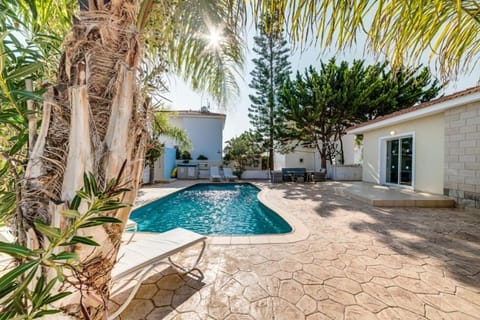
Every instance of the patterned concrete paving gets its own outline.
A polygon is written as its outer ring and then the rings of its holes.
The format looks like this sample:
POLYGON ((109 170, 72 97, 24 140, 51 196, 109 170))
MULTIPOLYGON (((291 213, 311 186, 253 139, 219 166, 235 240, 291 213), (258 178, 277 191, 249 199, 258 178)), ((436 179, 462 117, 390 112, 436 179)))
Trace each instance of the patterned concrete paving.
MULTIPOLYGON (((154 275, 145 282, 130 305, 121 315, 120 319, 309 319, 480 319, 480 212, 449 209, 428 209, 412 208, 379 209, 339 195, 329 183, 317 184, 266 185, 269 201, 285 206, 308 226, 311 235, 305 240, 290 244, 234 245, 209 245, 200 267, 204 275, 202 281, 169 268, 154 275)), ((188 261, 193 253, 191 249, 178 259, 188 261)), ((123 294, 112 299, 118 304, 125 298, 123 294)))

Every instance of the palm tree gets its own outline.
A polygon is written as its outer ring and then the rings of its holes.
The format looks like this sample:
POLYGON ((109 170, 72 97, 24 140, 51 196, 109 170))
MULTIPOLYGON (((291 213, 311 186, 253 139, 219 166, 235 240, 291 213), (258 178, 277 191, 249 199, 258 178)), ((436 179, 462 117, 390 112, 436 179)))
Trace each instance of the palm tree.
MULTIPOLYGON (((148 65, 163 62, 155 66, 156 74, 161 75, 167 68, 188 78, 193 87, 205 89, 223 105, 228 96, 236 91, 235 75, 243 60, 241 38, 245 10, 242 2, 233 5, 230 1, 201 2, 195 1, 180 1, 90 0, 81 2, 79 11, 64 42, 65 49, 60 60, 57 79, 44 95, 42 122, 26 167, 20 190, 21 199, 17 205, 20 215, 17 227, 19 241, 33 249, 45 247, 49 244, 45 236, 36 226, 35 221, 40 220, 56 228, 68 227, 68 221, 61 213, 67 210, 76 193, 84 184, 83 176, 85 172, 91 172, 100 186, 123 174, 119 183, 128 188, 120 201, 127 203, 134 203, 144 163, 144 158, 147 141, 147 116, 150 106, 137 84, 144 50, 148 65)), ((65 273, 66 283, 62 290, 76 288, 78 293, 62 301, 62 308, 67 314, 93 319, 104 318, 109 297, 109 274, 115 262, 122 232, 130 212, 130 207, 107 211, 105 216, 117 218, 124 222, 81 229, 80 236, 92 236, 101 246, 94 248, 77 244, 72 248, 80 258, 80 265, 75 275, 65 273)), ((46 2, 19 1, 18 11, 29 17, 37 14, 46 2)))

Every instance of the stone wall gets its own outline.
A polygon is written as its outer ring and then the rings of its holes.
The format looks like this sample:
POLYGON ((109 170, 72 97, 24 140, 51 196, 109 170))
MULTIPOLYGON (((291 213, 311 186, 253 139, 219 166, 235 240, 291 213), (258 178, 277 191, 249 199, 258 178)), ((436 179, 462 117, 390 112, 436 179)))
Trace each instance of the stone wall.
POLYGON ((455 198, 459 207, 473 207, 480 208, 480 104, 477 103, 451 109, 445 113, 445 161, 444 184, 444 194, 451 197, 455 198))

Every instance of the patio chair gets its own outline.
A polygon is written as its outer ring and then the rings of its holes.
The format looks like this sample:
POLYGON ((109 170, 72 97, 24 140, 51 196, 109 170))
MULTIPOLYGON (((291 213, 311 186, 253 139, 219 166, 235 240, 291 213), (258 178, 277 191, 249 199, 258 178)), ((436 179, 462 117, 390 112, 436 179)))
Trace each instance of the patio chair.
MULTIPOLYGON (((113 314, 108 317, 108 320, 112 320, 119 316, 132 300, 143 282, 151 270, 162 264, 168 264, 178 269, 184 273, 190 273, 195 270, 204 252, 206 244, 206 237, 191 231, 181 228, 177 228, 163 233, 152 235, 147 239, 138 240, 123 246, 121 246, 118 254, 119 258, 112 271, 112 283, 130 277, 129 280, 137 282, 125 302, 113 314), (170 257, 179 252, 198 243, 202 243, 202 247, 198 256, 193 266, 187 269, 173 262, 170 257)), ((112 296, 119 292, 128 284, 128 280, 127 283, 117 288, 112 292, 112 296)))
POLYGON ((215 166, 211 166, 213 167, 210 167, 210 181, 216 182, 220 182, 222 178, 219 172, 219 168, 215 166))
POLYGON ((224 175, 224 179, 228 181, 234 181, 239 178, 237 176, 233 174, 232 168, 226 167, 224 167, 223 171, 224 175))
POLYGON ((0 226, 0 241, 4 242, 11 243, 15 242, 15 238, 8 227, 6 226, 0 226))
MULTIPOLYGON (((11 256, 4 253, 0 253, 0 274, 1 276, 3 272, 6 272, 8 267, 13 265, 14 260, 11 256)), ((8 243, 13 243, 15 242, 15 238, 13 234, 11 233, 9 228, 5 226, 1 226, 0 229, 0 241, 8 243)))
POLYGON ((138 227, 136 222, 130 219, 128 219, 124 229, 124 231, 132 231, 129 239, 127 242, 127 244, 131 242, 133 238, 137 231, 137 229, 138 227))

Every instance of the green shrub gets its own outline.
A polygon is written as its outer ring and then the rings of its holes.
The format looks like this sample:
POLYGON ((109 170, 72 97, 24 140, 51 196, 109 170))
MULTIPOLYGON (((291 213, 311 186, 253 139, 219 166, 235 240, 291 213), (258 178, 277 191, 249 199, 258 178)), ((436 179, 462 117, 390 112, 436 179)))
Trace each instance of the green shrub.
POLYGON ((59 283, 64 281, 64 269, 70 270, 78 277, 84 277, 78 255, 70 250, 74 245, 79 244, 91 246, 100 246, 90 237, 77 236, 77 231, 82 228, 102 225, 108 223, 122 223, 119 219, 105 215, 110 211, 129 206, 119 201, 124 192, 129 190, 120 187, 114 178, 107 185, 104 190, 100 190, 92 173, 84 175, 84 186, 71 201, 67 210, 60 213, 68 220, 67 227, 62 228, 54 227, 38 219, 34 223, 36 231, 42 234, 49 242, 48 247, 33 250, 16 243, 0 242, 0 252, 7 254, 18 261, 18 265, 0 277, 0 319, 33 319, 61 312, 50 304, 71 294, 71 292, 54 292, 59 283), (37 280, 36 276, 41 269, 54 270, 57 276, 49 280, 43 273, 37 280), (86 201, 88 205, 88 211, 82 214, 78 210, 82 201, 86 201))
POLYGON ((183 151, 182 156, 182 160, 192 160, 191 154, 187 151, 183 151))

